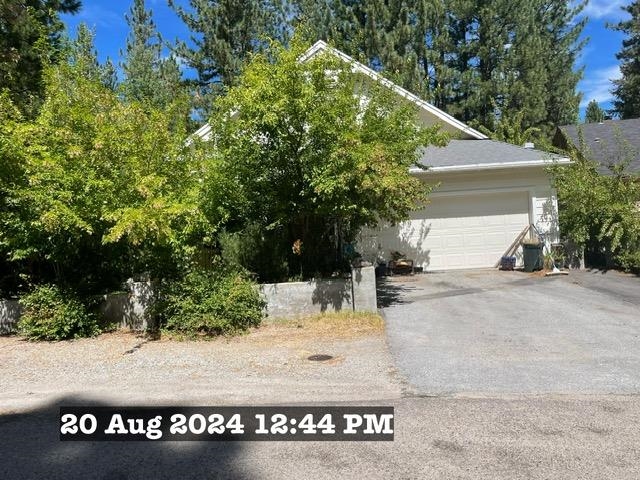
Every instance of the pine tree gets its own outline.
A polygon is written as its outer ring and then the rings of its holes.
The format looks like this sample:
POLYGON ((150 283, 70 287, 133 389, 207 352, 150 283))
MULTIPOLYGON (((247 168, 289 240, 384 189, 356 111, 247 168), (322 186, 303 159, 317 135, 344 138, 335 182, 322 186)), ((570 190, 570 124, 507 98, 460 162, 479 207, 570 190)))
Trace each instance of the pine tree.
POLYGON ((152 18, 152 12, 145 9, 145 0, 134 0, 129 13, 125 16, 130 30, 125 51, 121 53, 125 60, 121 64, 124 75, 121 89, 126 100, 142 102, 157 108, 164 108, 181 92, 181 74, 178 64, 173 56, 163 57, 163 47, 161 37, 157 30, 152 18))
POLYGON ((108 56, 102 68, 102 74, 101 83, 109 89, 115 91, 117 87, 118 83, 117 70, 116 66, 108 56))
POLYGON ((318 37, 326 39, 347 53, 383 72, 401 85, 462 120, 493 130, 499 126, 503 117, 521 118, 523 131, 533 127, 549 133, 555 125, 574 122, 577 118, 579 99, 575 88, 583 72, 572 68, 583 45, 578 39, 586 20, 575 21, 584 5, 564 0, 366 0, 358 2, 347 0, 327 0, 323 2, 300 0, 297 4, 300 18, 307 19, 318 37))
POLYGON ((546 119, 537 126, 544 128, 548 134, 557 126, 577 122, 581 96, 577 91, 577 85, 583 76, 584 68, 575 69, 576 62, 587 41, 579 39, 588 19, 578 17, 587 4, 586 0, 575 2, 563 0, 543 0, 540 7, 541 17, 546 28, 541 31, 546 39, 546 51, 544 57, 548 74, 546 80, 546 119))
POLYGON ((84 22, 78 25, 75 38, 71 40, 65 39, 66 46, 64 52, 67 56, 67 60, 73 67, 74 74, 83 78, 98 83, 111 90, 115 90, 117 79, 116 69, 112 62, 108 57, 103 65, 99 62, 94 40, 96 35, 84 22))
POLYGON ((207 117, 212 97, 226 87, 233 85, 246 57, 253 52, 262 50, 267 43, 269 38, 283 40, 287 34, 287 16, 285 0, 237 0, 233 1, 205 0, 190 0, 190 8, 186 9, 176 4, 175 0, 169 0, 169 4, 183 21, 191 32, 191 45, 179 41, 175 48, 175 53, 185 60, 186 64, 196 71, 199 90, 201 108, 207 117))
POLYGON ((631 19, 619 23, 612 28, 623 33, 628 37, 623 42, 622 50, 615 56, 621 61, 620 69, 623 77, 614 81, 613 93, 616 98, 613 103, 613 112, 623 119, 636 118, 640 117, 640 1, 636 0, 622 8, 631 15, 631 19))
POLYGON ((105 71, 98 61, 97 53, 94 40, 95 34, 85 23, 81 23, 77 28, 76 37, 70 44, 70 49, 69 62, 75 67, 74 69, 81 77, 97 82, 101 82, 104 78, 105 71))
POLYGON ((605 111, 601 108, 596 100, 591 100, 587 106, 585 116, 585 123, 599 123, 605 121, 605 111))
POLYGON ((43 64, 50 59, 55 59, 60 52, 61 42, 61 32, 65 29, 59 17, 59 13, 76 13, 80 7, 80 0, 24 0, 19 2, 14 0, 0 0, 0 90, 8 89, 13 101, 23 112, 31 116, 35 114, 42 100, 43 91, 42 78, 43 64))

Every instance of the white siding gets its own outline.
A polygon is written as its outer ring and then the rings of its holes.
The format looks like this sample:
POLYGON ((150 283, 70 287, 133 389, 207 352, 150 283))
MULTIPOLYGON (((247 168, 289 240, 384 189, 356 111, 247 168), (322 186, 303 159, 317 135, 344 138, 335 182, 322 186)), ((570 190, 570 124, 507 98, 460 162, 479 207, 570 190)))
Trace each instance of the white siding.
MULTIPOLYGON (((431 195, 432 203, 423 210, 412 213, 411 219, 398 225, 364 230, 360 236, 358 249, 368 261, 374 261, 378 258, 389 261, 391 251, 396 250, 406 254, 426 270, 440 270, 497 266, 501 256, 507 253, 523 230, 532 222, 551 242, 557 241, 558 235, 557 201, 547 175, 542 168, 521 168, 470 173, 421 174, 425 182, 439 185, 431 195)), ((521 262, 521 250, 516 248, 516 255, 521 262)))

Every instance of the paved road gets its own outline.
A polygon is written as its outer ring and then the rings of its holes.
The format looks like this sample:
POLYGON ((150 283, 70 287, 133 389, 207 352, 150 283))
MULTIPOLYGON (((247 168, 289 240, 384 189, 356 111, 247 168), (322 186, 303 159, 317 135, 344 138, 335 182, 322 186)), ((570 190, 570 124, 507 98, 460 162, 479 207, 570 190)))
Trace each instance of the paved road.
POLYGON ((615 272, 573 272, 567 277, 543 277, 517 272, 467 271, 392 278, 382 295, 390 345, 396 364, 410 385, 407 390, 429 395, 466 394, 534 393, 604 394, 611 393, 634 394, 640 392, 640 278, 615 272))
POLYGON ((164 479, 457 479, 640 479, 640 419, 638 325, 640 280, 635 277, 581 273, 565 278, 543 279, 516 273, 468 272, 420 277, 391 284, 384 294, 390 347, 401 374, 395 373, 382 336, 349 340, 322 340, 314 336, 271 337, 268 332, 227 343, 149 343, 127 355, 136 339, 128 337, 33 345, 10 338, 0 341, 0 479, 81 479, 85 480, 164 479), (272 443, 146 442, 60 442, 58 438, 58 406, 76 404, 143 405, 293 404, 300 403, 396 406, 394 443, 276 442, 272 443), (336 362, 313 366, 306 359, 310 351, 337 354, 336 362))
POLYGON ((113 442, 109 443, 59 442, 57 436, 57 403, 67 404, 81 402, 81 398, 61 398, 50 405, 24 414, 0 417, 0 436, 3 440, 0 464, 0 478, 13 480, 32 479, 122 480, 127 479, 327 479, 583 479, 587 478, 624 480, 640 478, 640 398, 618 396, 578 398, 560 397, 500 398, 407 398, 385 403, 396 406, 396 440, 384 443, 282 442, 265 443, 159 442, 113 442))

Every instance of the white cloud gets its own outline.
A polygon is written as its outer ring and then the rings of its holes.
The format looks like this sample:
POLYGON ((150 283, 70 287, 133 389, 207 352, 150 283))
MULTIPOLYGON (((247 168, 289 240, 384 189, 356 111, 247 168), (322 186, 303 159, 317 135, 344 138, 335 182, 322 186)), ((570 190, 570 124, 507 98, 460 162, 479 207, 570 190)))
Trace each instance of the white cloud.
POLYGON ((90 26, 98 26, 108 28, 118 27, 124 24, 124 12, 120 14, 98 5, 85 5, 80 12, 75 16, 80 20, 86 23, 90 26))
MULTIPOLYGON (((628 4, 628 0, 588 0, 588 2, 581 14, 587 16, 591 19, 600 19, 619 20, 629 15, 620 8, 628 4)), ((580 3, 575 0, 574 4, 580 3)))
POLYGON ((596 70, 586 76, 580 83, 578 89, 584 93, 581 105, 581 107, 586 106, 591 100, 595 100, 599 103, 609 102, 613 97, 611 90, 613 87, 612 80, 621 78, 621 72, 618 64, 611 66, 596 70))

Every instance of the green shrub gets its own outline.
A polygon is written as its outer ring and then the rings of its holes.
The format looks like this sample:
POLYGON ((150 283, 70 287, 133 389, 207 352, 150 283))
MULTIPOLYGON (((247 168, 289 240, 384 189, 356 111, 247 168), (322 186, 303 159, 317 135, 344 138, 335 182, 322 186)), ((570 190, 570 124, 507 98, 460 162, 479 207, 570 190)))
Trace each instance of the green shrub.
POLYGON ((263 316, 264 303, 260 297, 254 283, 238 273, 203 272, 198 271, 187 274, 182 280, 169 284, 166 289, 160 307, 160 312, 166 321, 166 329, 191 336, 199 334, 213 335, 237 333, 259 324, 263 316))
POLYGON ((636 250, 634 251, 624 252, 616 257, 616 260, 625 271, 640 273, 640 251, 636 250))
POLYGON ((83 304, 69 292, 64 292, 54 285, 42 285, 37 287, 31 292, 21 297, 20 302, 22 313, 18 326, 18 330, 21 335, 33 340, 62 340, 74 338, 96 336, 100 331, 95 317, 87 312, 83 304))
POLYGON ((242 231, 233 233, 222 232, 219 236, 219 241, 222 259, 226 264, 238 269, 246 270, 256 275, 261 282, 274 282, 285 281, 289 275, 289 264, 287 260, 288 254, 291 250, 291 246, 284 240, 285 236, 280 228, 270 231, 255 223, 246 226, 242 231))

